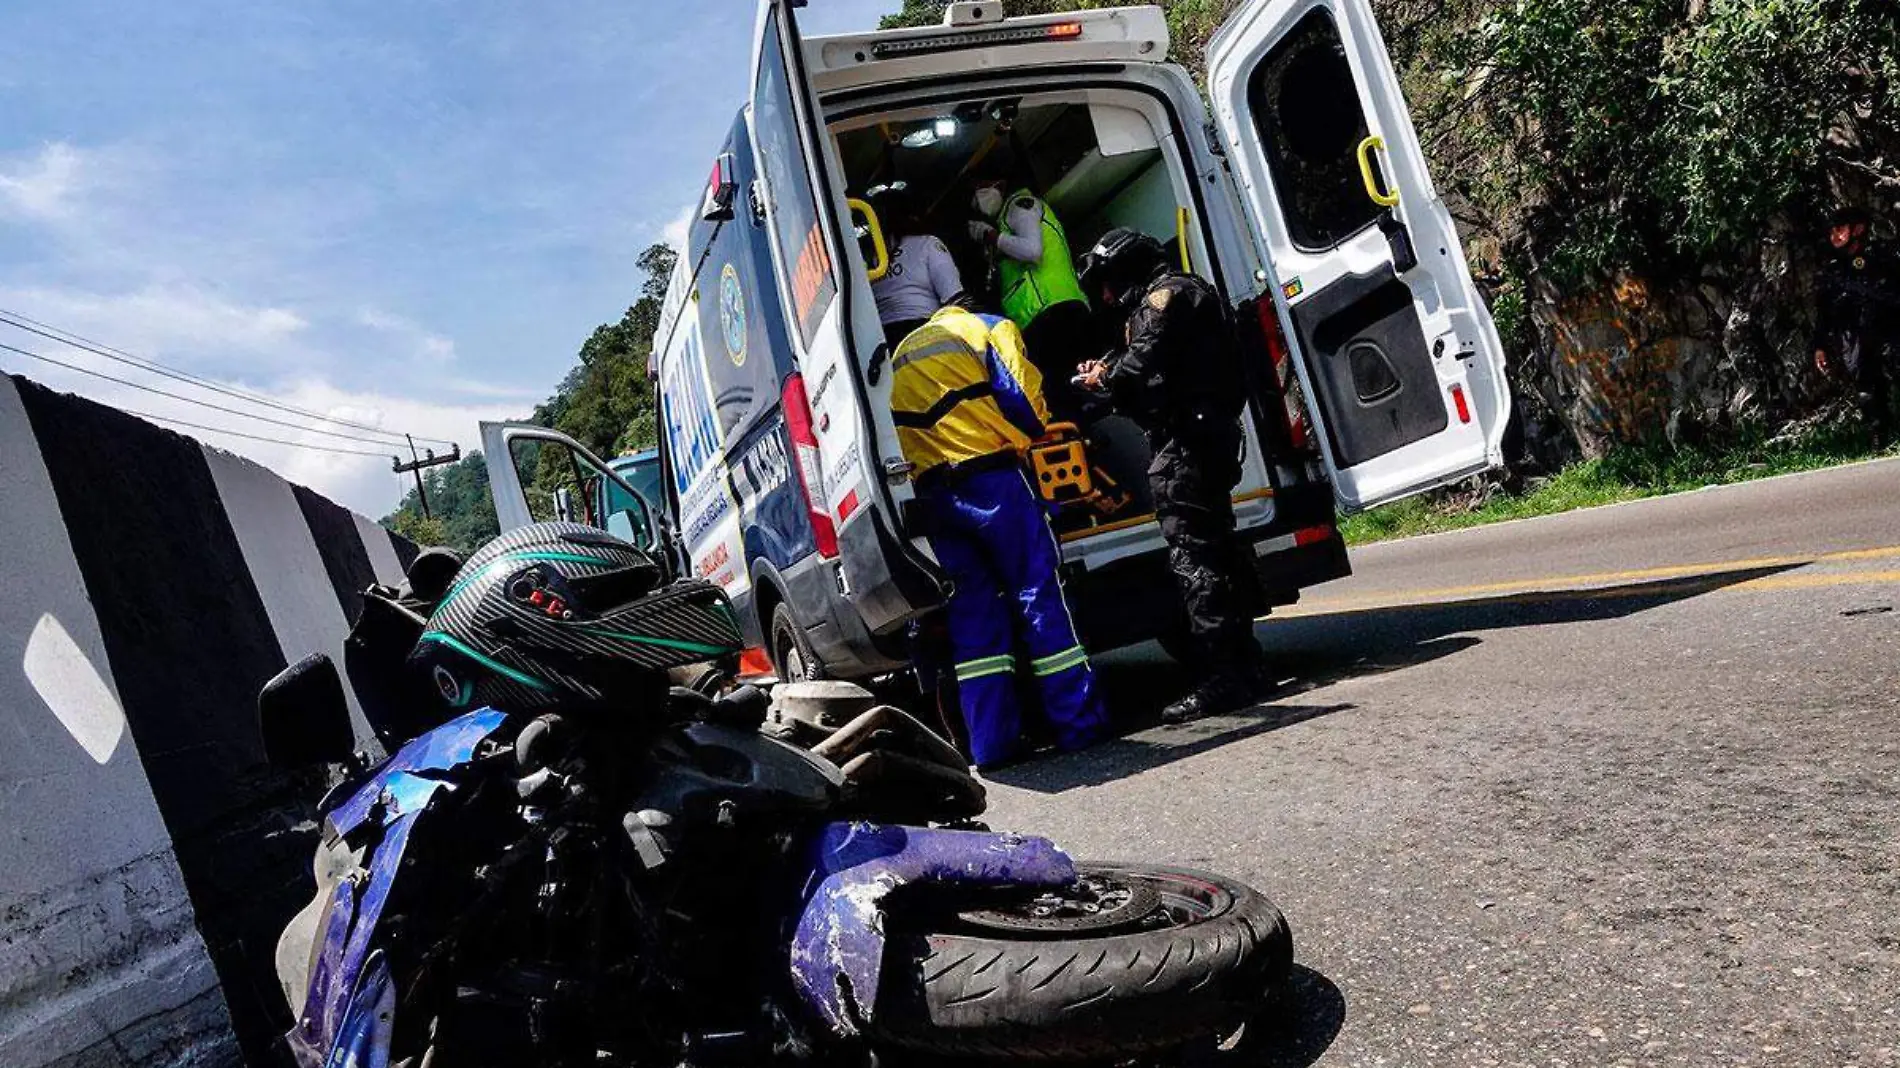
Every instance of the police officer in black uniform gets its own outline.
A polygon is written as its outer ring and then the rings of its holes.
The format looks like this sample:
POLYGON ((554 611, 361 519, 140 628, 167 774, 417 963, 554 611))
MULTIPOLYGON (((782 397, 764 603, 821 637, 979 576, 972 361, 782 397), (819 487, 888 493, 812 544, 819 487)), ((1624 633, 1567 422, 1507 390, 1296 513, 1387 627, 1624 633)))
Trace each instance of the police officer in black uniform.
POLYGON ((1112 316, 1125 318, 1125 345, 1082 367, 1078 381, 1084 388, 1107 391, 1116 409, 1143 427, 1153 453, 1149 477, 1172 569, 1184 600, 1189 628, 1209 675, 1196 690, 1163 710, 1164 721, 1177 722, 1246 707, 1261 690, 1260 653, 1252 624, 1259 598, 1257 582, 1236 531, 1230 493, 1241 476, 1241 433, 1238 420, 1247 396, 1235 334, 1222 296, 1207 280, 1172 269, 1164 246, 1144 233, 1118 228, 1103 236, 1083 260, 1082 286, 1112 316))
POLYGON ((1815 362, 1824 373, 1842 375, 1853 384, 1864 420, 1879 447, 1895 437, 1894 380, 1900 373, 1900 255, 1871 235, 1872 216, 1856 208, 1837 214, 1828 232, 1830 251, 1817 280, 1818 313, 1815 362))

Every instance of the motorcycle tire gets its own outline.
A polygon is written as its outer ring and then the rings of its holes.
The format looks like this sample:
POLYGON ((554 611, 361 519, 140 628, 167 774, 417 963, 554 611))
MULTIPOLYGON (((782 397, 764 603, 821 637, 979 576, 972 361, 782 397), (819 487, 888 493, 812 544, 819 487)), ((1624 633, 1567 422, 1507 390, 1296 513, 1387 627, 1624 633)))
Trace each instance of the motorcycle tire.
POLYGON ((874 1042, 940 1058, 1068 1063, 1113 1062, 1169 1050, 1205 1038, 1231 1034, 1281 989, 1292 967, 1292 941, 1283 915, 1264 895, 1231 879, 1188 869, 1093 863, 1080 865, 1078 889, 1035 898, 1019 895, 1000 907, 929 912, 920 918, 895 914, 877 1003, 867 1028, 874 1042))

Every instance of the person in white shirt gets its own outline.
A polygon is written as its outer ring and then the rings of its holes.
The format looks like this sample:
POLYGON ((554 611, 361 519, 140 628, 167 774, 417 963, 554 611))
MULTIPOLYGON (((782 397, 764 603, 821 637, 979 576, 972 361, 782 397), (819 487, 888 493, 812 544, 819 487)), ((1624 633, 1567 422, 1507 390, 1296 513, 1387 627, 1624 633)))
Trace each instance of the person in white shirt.
POLYGON ((902 187, 887 187, 873 194, 870 201, 890 235, 891 266, 887 274, 872 285, 880 322, 884 325, 887 342, 894 349, 942 307, 963 300, 964 288, 954 259, 942 240, 924 231, 902 187))

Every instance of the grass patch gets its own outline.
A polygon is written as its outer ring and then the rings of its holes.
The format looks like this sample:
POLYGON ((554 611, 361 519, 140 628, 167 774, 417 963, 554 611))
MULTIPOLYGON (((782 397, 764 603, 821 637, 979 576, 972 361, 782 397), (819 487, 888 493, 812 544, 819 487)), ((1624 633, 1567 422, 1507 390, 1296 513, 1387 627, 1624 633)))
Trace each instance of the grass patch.
POLYGON ((1723 448, 1648 446, 1622 446, 1597 459, 1580 461, 1520 493, 1458 489, 1412 498, 1346 518, 1340 526, 1348 544, 1359 544, 1530 517, 1833 466, 1879 455, 1895 455, 1895 448, 1877 453, 1864 429, 1852 424, 1817 429, 1798 436, 1746 440, 1723 448))

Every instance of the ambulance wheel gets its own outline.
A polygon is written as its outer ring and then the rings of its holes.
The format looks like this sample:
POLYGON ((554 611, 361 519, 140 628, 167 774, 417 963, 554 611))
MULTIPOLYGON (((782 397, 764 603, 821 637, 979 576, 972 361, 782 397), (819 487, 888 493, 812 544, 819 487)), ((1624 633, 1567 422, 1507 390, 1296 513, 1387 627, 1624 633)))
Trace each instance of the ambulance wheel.
POLYGON ((812 649, 806 636, 795 620, 788 605, 780 602, 773 610, 770 633, 770 654, 776 674, 783 682, 813 681, 828 678, 823 662, 812 649))

